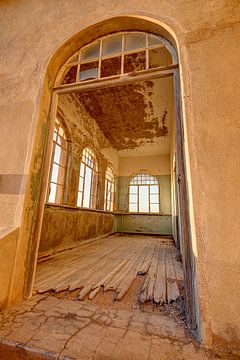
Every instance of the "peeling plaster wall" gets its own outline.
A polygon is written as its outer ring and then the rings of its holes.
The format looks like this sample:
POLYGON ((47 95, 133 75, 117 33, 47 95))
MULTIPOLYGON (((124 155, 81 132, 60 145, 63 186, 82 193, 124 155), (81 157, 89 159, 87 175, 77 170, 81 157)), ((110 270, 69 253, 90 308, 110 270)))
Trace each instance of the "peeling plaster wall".
POLYGON ((85 110, 78 101, 74 94, 66 94, 59 96, 58 101, 57 115, 68 128, 70 138, 69 167, 69 176, 66 191, 67 191, 66 204, 73 207, 64 206, 66 207, 46 205, 44 212, 40 244, 39 253, 54 251, 72 246, 78 242, 84 240, 98 237, 112 232, 113 224, 113 216, 103 212, 102 213, 76 208, 77 200, 79 171, 83 147, 91 145, 94 150, 98 161, 99 179, 99 185, 100 187, 98 209, 103 209, 105 178, 105 172, 109 161, 115 170, 115 175, 118 167, 118 158, 115 152, 94 120, 87 114, 85 110))
POLYGON ((114 215, 99 211, 84 210, 77 208, 65 206, 47 205, 44 214, 43 226, 39 251, 40 256, 47 253, 50 253, 78 245, 80 241, 97 238, 107 234, 112 233, 113 225, 113 216, 114 215))
MULTIPOLYGON (((70 53, 70 48, 57 57, 51 64, 43 92, 43 82, 49 61, 63 43, 83 29, 104 19, 122 15, 137 14, 159 20, 170 28, 175 34, 178 41, 181 69, 186 155, 190 194, 191 228, 195 251, 200 301, 200 312, 202 323, 201 334, 206 345, 233 350, 239 348, 240 338, 239 297, 239 286, 237 282, 240 273, 239 228, 239 179, 240 166, 239 155, 239 101, 240 95, 238 75, 240 66, 239 27, 240 9, 238 0, 192 0, 187 2, 183 0, 171 1, 167 0, 147 2, 142 0, 114 1, 86 1, 80 4, 74 0, 64 1, 41 1, 34 0, 14 1, 2 0, 0 6, 0 24, 1 100, 0 109, 2 118, 0 124, 1 141, 0 146, 0 170, 2 175, 8 175, 15 184, 15 190, 0 191, 1 227, 18 226, 22 223, 19 240, 15 275, 13 281, 14 293, 11 298, 11 302, 22 297, 25 276, 28 265, 29 234, 32 228, 32 215, 38 201, 39 173, 42 151, 32 146, 45 140, 46 127, 50 97, 48 83, 52 84, 54 73, 70 53), (31 190, 26 194, 25 180, 29 173, 31 158, 33 174, 27 188, 31 190), (14 182, 15 174, 19 174, 18 181, 14 182), (41 118, 41 124, 36 122, 41 118)), ((6 252, 3 246, 0 256, 0 263, 5 262, 6 252)), ((101 30, 95 28, 88 39, 94 38, 101 30)), ((10 263, 7 271, 11 271, 10 263)))

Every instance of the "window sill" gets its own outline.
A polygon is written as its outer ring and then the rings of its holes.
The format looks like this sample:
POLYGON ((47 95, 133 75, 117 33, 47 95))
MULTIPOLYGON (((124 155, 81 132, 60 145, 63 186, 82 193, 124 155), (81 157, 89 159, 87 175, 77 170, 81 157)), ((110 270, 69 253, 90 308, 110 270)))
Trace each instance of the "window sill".
POLYGON ((46 204, 45 202, 45 207, 54 207, 58 208, 69 209, 79 211, 84 211, 93 212, 109 214, 115 214, 112 212, 99 209, 95 209, 89 208, 80 207, 72 205, 68 205, 60 204, 51 203, 47 202, 46 204))

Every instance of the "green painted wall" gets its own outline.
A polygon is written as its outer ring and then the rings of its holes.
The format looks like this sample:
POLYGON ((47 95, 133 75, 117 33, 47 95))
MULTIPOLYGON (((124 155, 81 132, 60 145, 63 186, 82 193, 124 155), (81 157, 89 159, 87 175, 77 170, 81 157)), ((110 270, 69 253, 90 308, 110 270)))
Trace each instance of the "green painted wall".
MULTIPOLYGON (((171 176, 169 175, 159 175, 155 177, 158 179, 160 186, 160 212, 163 214, 167 214, 167 215, 171 214, 171 176)), ((128 190, 131 177, 125 176, 119 176, 118 178, 117 185, 118 189, 117 194, 117 209, 120 211, 128 211, 128 190)))
POLYGON ((132 177, 124 176, 118 176, 117 183, 116 206, 119 212, 126 212, 122 216, 121 214, 115 215, 115 221, 114 230, 118 231, 127 232, 148 233, 168 235, 172 235, 172 227, 171 204, 171 175, 160 175, 155 177, 159 180, 160 188, 160 215, 152 214, 128 214, 128 194, 129 184, 132 177))

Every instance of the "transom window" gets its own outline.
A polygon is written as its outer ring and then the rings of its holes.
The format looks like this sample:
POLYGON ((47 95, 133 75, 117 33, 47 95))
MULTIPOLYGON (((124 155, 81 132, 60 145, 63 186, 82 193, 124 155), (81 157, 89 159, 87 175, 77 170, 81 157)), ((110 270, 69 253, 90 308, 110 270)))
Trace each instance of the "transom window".
POLYGON ((85 80, 89 80, 102 78, 113 77, 134 72, 168 66, 172 64, 172 58, 170 53, 163 42, 162 38, 152 35, 140 32, 124 32, 103 37, 84 47, 72 56, 64 66, 62 85, 80 82, 85 80))
POLYGON ((115 180, 113 172, 111 168, 109 166, 106 171, 105 184, 105 193, 104 206, 104 210, 109 211, 113 211, 114 198, 115 184, 115 180))
POLYGON ((129 212, 157 213, 159 213, 160 209, 159 192, 159 185, 158 181, 155 177, 148 174, 142 173, 132 178, 129 188, 129 212))
POLYGON ((79 183, 77 205, 81 207, 90 208, 96 208, 97 198, 97 190, 98 172, 97 174, 98 169, 96 157, 93 151, 87 146, 83 151, 80 167, 79 183))
POLYGON ((49 189, 49 193, 48 202, 60 204, 63 203, 64 189, 65 185, 66 171, 68 156, 68 148, 66 136, 65 132, 63 128, 58 119, 56 119, 55 124, 53 140, 53 147, 50 174, 49 189))

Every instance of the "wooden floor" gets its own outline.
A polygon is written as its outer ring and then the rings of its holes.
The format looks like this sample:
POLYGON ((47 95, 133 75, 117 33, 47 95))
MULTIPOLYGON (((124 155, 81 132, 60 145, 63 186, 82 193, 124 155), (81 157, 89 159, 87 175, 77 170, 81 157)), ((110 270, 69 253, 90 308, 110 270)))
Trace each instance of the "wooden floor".
POLYGON ((113 235, 91 242, 83 244, 71 250, 67 250, 38 260, 38 262, 35 285, 36 292, 43 293, 52 290, 59 292, 65 290, 72 290, 79 289, 79 299, 83 299, 87 295, 89 299, 93 299, 102 288, 105 291, 114 291, 114 296, 117 301, 122 299, 137 276, 141 275, 145 277, 139 296, 139 300, 143 302, 152 300, 157 303, 168 303, 177 299, 180 295, 180 287, 183 281, 183 276, 182 265, 179 261, 179 254, 171 239, 167 239, 151 236, 127 236, 113 235))

